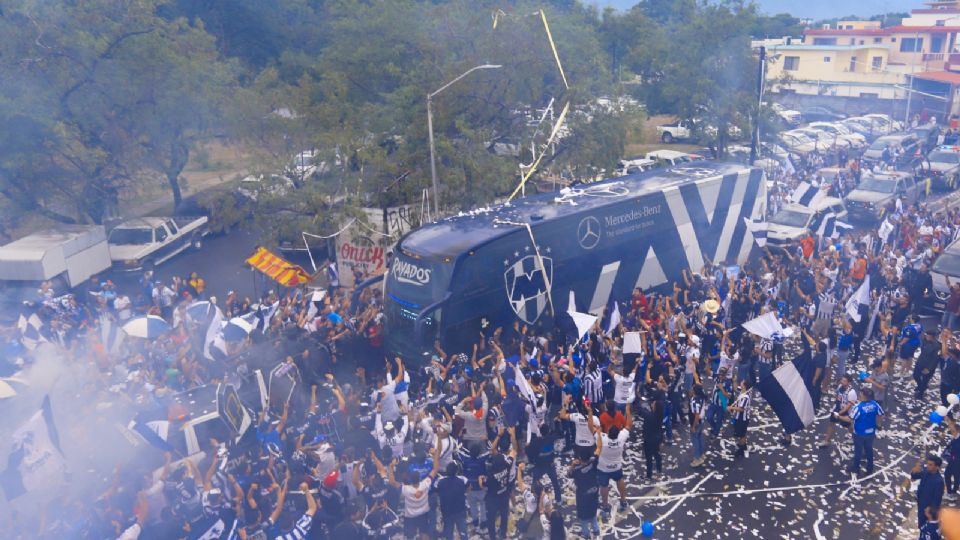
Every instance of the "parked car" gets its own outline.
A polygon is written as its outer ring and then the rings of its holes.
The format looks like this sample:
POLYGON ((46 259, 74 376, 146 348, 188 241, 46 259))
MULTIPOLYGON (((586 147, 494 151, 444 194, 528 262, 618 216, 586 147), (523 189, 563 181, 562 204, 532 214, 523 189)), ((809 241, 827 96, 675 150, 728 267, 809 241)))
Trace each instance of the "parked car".
POLYGON ((852 149, 861 149, 867 146, 867 142, 866 137, 859 133, 855 133, 841 123, 816 122, 809 124, 808 128, 824 132, 840 140, 847 141, 852 149))
POLYGON ((111 230, 108 237, 109 249, 114 268, 121 271, 133 271, 151 269, 191 247, 198 249, 202 246, 202 239, 208 232, 208 218, 204 216, 183 218, 171 217, 146 217, 126 221, 111 230))
POLYGON ((656 161, 654 160, 641 157, 637 157, 635 158, 626 158, 619 161, 615 173, 616 176, 625 176, 631 174, 636 174, 650 170, 656 167, 656 161))
POLYGON ((948 245, 933 264, 930 269, 930 272, 933 284, 933 308, 939 311, 943 310, 950 293, 950 284, 960 283, 960 239, 948 245))
POLYGON ((910 132, 917 136, 923 148, 929 150, 935 148, 939 145, 939 142, 942 131, 940 125, 928 124, 911 129, 910 132))
MULTIPOLYGON (((667 124, 660 125, 656 127, 660 140, 665 144, 671 144, 676 141, 686 140, 690 140, 696 135, 695 131, 695 123, 687 120, 680 120, 667 124)), ((727 131, 729 139, 737 139, 742 135, 742 131, 735 125, 729 125, 727 131)), ((717 128, 713 126, 707 125, 703 127, 703 134, 710 138, 715 138, 717 133, 717 128)))
POLYGON ((778 137, 787 151, 798 156, 805 156, 817 150, 817 143, 804 134, 793 131, 787 131, 779 133, 778 137))
POLYGON ((900 161, 896 164, 897 166, 904 165, 914 160, 919 144, 917 137, 911 133, 899 133, 895 134, 887 135, 878 138, 865 150, 861 157, 861 161, 864 165, 871 166, 883 160, 884 151, 890 149, 895 149, 899 148, 902 151, 900 161))
POLYGON ((289 178, 285 176, 272 174, 267 177, 264 175, 249 175, 242 179, 237 189, 239 193, 248 199, 255 202, 261 194, 266 194, 276 196, 281 196, 296 188, 294 182, 289 178))
POLYGON ((846 206, 851 220, 856 222, 873 224, 878 223, 883 219, 888 207, 892 206, 898 197, 902 197, 904 205, 913 204, 925 197, 925 190, 922 182, 918 183, 912 173, 897 171, 886 171, 882 173, 874 173, 865 171, 857 188, 850 192, 845 199, 846 206))
POLYGON ((903 131, 905 127, 902 122, 896 120, 887 114, 879 113, 871 113, 863 115, 864 118, 870 119, 879 124, 886 125, 890 132, 894 132, 903 131))
POLYGON ((876 119, 864 117, 852 117, 839 122, 852 130, 865 136, 869 142, 878 137, 890 134, 892 131, 889 123, 883 122, 876 119))
POLYGON ((784 249, 799 240, 808 232, 814 232, 824 218, 829 214, 833 214, 838 220, 845 220, 847 216, 847 211, 842 200, 834 197, 825 197, 813 207, 792 203, 786 205, 778 212, 768 220, 767 245, 774 249, 784 249))
POLYGON ((842 120, 846 117, 841 114, 824 107, 814 106, 800 109, 800 113, 804 122, 813 122, 822 121, 829 122, 842 120))
POLYGON ((667 166, 674 166, 694 161, 698 159, 702 159, 701 157, 693 154, 669 150, 650 151, 645 155, 645 159, 656 163, 661 162, 667 166))
POLYGON ((802 120, 802 116, 800 112, 796 110, 789 109, 778 103, 772 103, 771 108, 776 114, 779 119, 789 128, 799 127, 802 120))
POLYGON ((849 150, 852 147, 850 141, 846 139, 841 139, 827 132, 811 128, 801 128, 791 131, 795 133, 800 133, 805 135, 816 143, 816 150, 822 152, 831 152, 841 148, 849 150))
POLYGON ((917 172, 919 178, 930 179, 932 188, 940 190, 952 190, 957 187, 958 175, 960 171, 960 147, 944 145, 937 147, 921 160, 917 172))

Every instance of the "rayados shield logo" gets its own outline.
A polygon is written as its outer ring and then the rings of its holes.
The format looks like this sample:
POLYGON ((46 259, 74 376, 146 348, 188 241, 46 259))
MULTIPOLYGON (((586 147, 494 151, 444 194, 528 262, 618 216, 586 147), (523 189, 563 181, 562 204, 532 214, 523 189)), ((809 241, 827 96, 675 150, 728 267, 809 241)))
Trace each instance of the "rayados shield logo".
POLYGON ((531 324, 538 320, 547 305, 550 288, 553 278, 553 262, 551 257, 541 257, 543 264, 542 270, 538 267, 536 257, 532 255, 526 255, 507 267, 504 273, 506 291, 509 304, 518 317, 526 323, 531 324))

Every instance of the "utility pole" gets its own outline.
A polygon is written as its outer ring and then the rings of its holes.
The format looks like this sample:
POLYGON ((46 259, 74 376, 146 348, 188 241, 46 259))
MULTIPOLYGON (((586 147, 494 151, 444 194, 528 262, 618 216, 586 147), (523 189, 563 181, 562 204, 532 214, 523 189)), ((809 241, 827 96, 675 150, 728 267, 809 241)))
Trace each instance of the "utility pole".
POLYGON ((760 135, 761 113, 763 101, 766 55, 765 46, 760 46, 759 51, 758 79, 757 86, 758 108, 754 118, 754 127, 751 142, 751 146, 749 164, 752 166, 757 158, 760 141, 760 135))

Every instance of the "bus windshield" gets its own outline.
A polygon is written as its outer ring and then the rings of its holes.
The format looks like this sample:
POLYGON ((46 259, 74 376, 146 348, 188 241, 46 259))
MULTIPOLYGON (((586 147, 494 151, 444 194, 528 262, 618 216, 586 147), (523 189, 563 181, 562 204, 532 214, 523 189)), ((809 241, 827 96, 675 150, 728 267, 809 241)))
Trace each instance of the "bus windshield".
POLYGON ((398 252, 386 277, 385 294, 385 314, 394 339, 406 340, 403 347, 416 347, 419 340, 429 343, 435 338, 442 316, 442 309, 433 310, 423 321, 423 336, 416 336, 416 320, 426 308, 446 297, 453 265, 413 258, 398 252), (408 336, 403 339, 398 336, 408 336))
POLYGON ((386 291, 388 295, 411 308, 419 311, 443 298, 448 288, 452 265, 409 257, 401 253, 397 253, 386 278, 386 291))

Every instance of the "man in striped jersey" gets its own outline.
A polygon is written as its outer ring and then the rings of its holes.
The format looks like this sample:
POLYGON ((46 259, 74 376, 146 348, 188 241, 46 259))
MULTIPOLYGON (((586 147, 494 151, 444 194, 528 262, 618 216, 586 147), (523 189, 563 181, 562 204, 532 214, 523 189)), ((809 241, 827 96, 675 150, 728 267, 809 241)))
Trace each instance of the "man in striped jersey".
POLYGON ((735 455, 742 456, 746 454, 747 448, 747 429, 751 415, 752 400, 750 395, 750 391, 752 386, 750 381, 745 379, 740 382, 740 386, 741 392, 730 409, 734 416, 734 431, 737 442, 738 449, 735 455))
POLYGON ((588 365, 583 376, 584 386, 584 398, 589 401, 590 407, 594 413, 598 412, 600 404, 604 401, 602 374, 598 364, 596 360, 591 360, 588 365))

